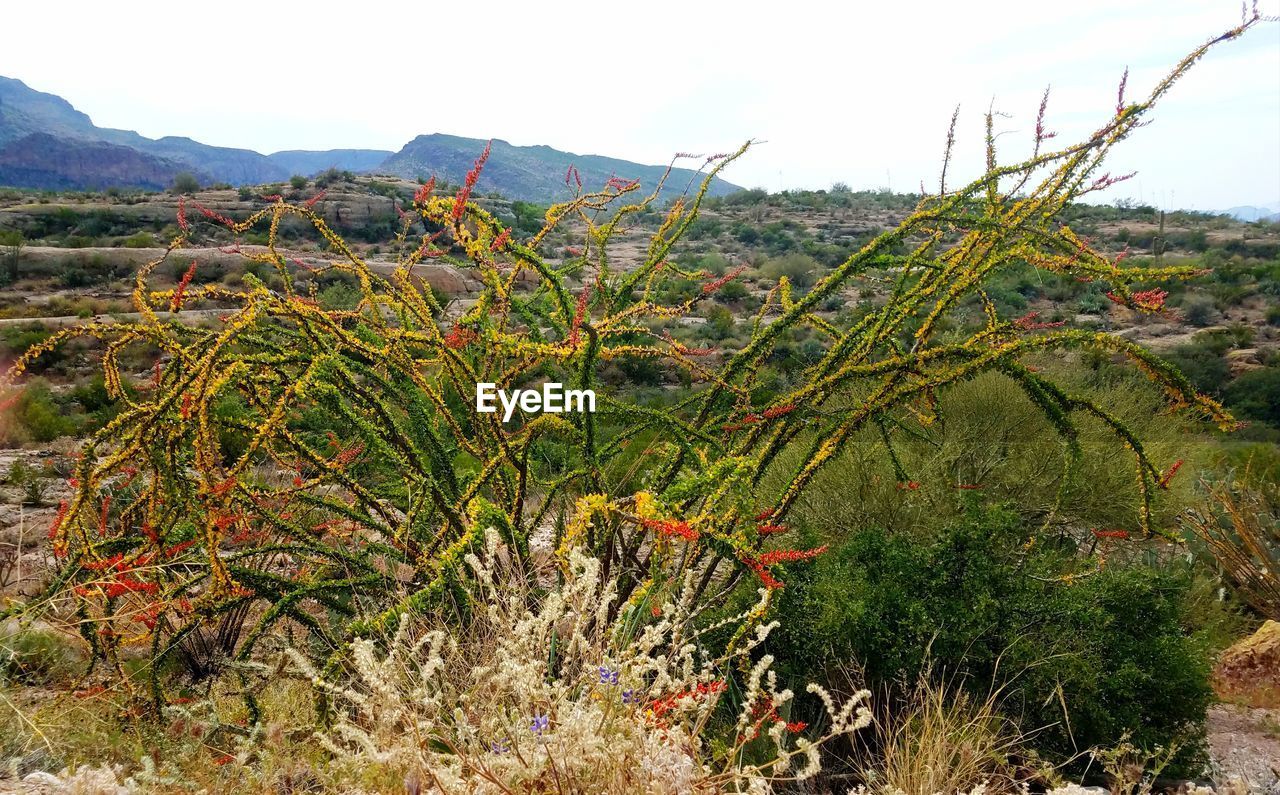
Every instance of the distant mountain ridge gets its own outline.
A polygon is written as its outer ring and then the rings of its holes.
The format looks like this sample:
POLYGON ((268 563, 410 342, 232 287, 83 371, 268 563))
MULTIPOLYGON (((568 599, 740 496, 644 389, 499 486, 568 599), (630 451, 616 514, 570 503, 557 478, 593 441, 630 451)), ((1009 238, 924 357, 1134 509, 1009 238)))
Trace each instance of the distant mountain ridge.
MULTIPOLYGON (((566 199, 572 190, 566 181, 569 166, 576 167, 586 190, 601 189, 611 177, 639 181, 643 189, 652 189, 666 170, 666 166, 641 165, 630 161, 596 155, 580 155, 557 150, 546 145, 516 146, 499 139, 493 139, 490 156, 475 189, 482 193, 495 191, 509 198, 545 202, 566 199)), ((461 183, 486 144, 483 140, 437 133, 417 137, 373 171, 413 179, 433 174, 454 184, 461 183)), ((704 176, 689 168, 674 168, 668 178, 667 188, 681 192, 691 181, 695 189, 704 176)), ((742 189, 738 186, 716 178, 709 187, 709 195, 724 195, 742 189)))
MULTIPOLYGON (((168 168, 190 171, 204 181, 237 184, 270 182, 288 178, 289 172, 259 153, 248 150, 210 146, 184 137, 147 138, 135 132, 97 127, 90 118, 60 97, 31 89, 19 80, 0 76, 0 158, 15 143, 28 135, 44 134, 64 141, 57 159, 26 163, 26 172, 33 174, 49 174, 48 181, 56 183, 67 173, 92 172, 91 153, 105 151, 101 147, 87 145, 104 143, 128 147, 150 156, 142 172, 151 173, 168 168), (72 164, 80 160, 80 169, 72 164)), ((151 187, 142 174, 133 180, 127 173, 118 173, 119 186, 151 187)), ((19 187, 56 187, 36 181, 19 187)), ((99 184, 97 176, 84 182, 83 187, 99 184)), ((24 151, 50 151, 28 145, 24 151)), ((10 150, 6 159, 14 160, 19 154, 10 150)))
MULTIPOLYGON (((266 155, 251 150, 212 146, 184 137, 147 138, 133 131, 102 128, 60 96, 34 90, 20 80, 0 76, 0 186, 61 190, 136 187, 158 190, 168 186, 179 172, 191 172, 204 184, 219 182, 240 185, 280 182, 295 174, 312 176, 330 168, 413 178, 434 174, 452 183, 460 183, 484 147, 484 140, 442 134, 420 135, 397 152, 367 149, 340 149, 321 151, 288 150, 266 155)), ((495 138, 490 159, 476 189, 482 192, 498 192, 509 198, 542 203, 564 199, 570 194, 564 177, 570 164, 578 169, 587 189, 600 189, 609 178, 638 179, 644 189, 652 188, 666 168, 596 155, 576 155, 545 146, 515 146, 495 138)), ((680 168, 673 170, 668 186, 679 191, 702 178, 696 171, 680 168)), ((709 188, 710 195, 724 195, 741 189, 717 178, 709 188)))
POLYGON ((1238 220, 1246 222, 1254 222, 1260 220, 1264 220, 1272 222, 1280 221, 1280 207, 1236 206, 1221 212, 1238 220))
POLYGON ((370 171, 376 168, 394 153, 387 150, 353 149, 337 149, 320 151, 298 150, 287 150, 270 154, 266 157, 292 174, 312 176, 332 168, 360 173, 370 171))

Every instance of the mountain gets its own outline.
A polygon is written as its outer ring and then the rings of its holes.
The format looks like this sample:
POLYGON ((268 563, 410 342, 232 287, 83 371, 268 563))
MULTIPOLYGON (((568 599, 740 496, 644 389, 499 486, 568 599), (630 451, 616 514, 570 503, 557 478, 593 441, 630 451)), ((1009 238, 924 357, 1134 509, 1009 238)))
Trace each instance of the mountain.
MULTIPOLYGON (((212 146, 184 137, 147 138, 133 131, 102 128, 61 97, 32 89, 19 80, 0 76, 0 184, 41 189, 100 189, 113 186, 159 189, 172 184, 173 176, 186 170, 205 184, 257 185, 284 181, 294 174, 312 176, 329 168, 396 175, 410 179, 433 174, 454 184, 461 183, 486 144, 483 140, 440 134, 418 136, 396 153, 366 149, 340 149, 325 151, 286 150, 267 156, 251 150, 212 146)), ((509 198, 546 204, 572 195, 564 180, 570 165, 577 168, 586 189, 601 189, 610 178, 638 179, 645 190, 653 187, 666 168, 596 155, 578 155, 543 146, 516 146, 494 139, 490 158, 476 188, 482 193, 497 192, 509 198)), ((688 168, 673 169, 667 185, 676 192, 701 182, 702 174, 688 168)), ((710 195, 724 195, 741 189, 718 178, 709 188, 710 195)))
POLYGON ((1275 216, 1280 215, 1277 211, 1278 208, 1250 206, 1238 206, 1222 211, 1222 214, 1228 215, 1238 220, 1246 222, 1252 222, 1260 220, 1274 220, 1275 216))
MULTIPOLYGON (((639 179, 643 188, 651 189, 667 167, 646 165, 597 155, 579 155, 544 146, 514 146, 505 141, 494 139, 491 153, 475 189, 480 193, 497 192, 509 198, 544 203, 569 198, 570 190, 565 183, 566 172, 571 165, 577 168, 587 189, 600 189, 612 176, 628 180, 639 179)), ((483 140, 440 134, 420 135, 373 171, 413 179, 433 174, 454 184, 461 183, 486 144, 483 140)), ((703 176, 690 169, 676 168, 668 179, 668 187, 680 192, 692 179, 695 188, 703 176)), ((717 178, 709 188, 709 195, 721 195, 742 190, 737 186, 717 178)))
POLYGON ((177 174, 184 170, 181 164, 152 156, 132 148, 104 142, 60 138, 44 133, 34 133, 11 141, 0 148, 0 184, 55 190, 90 189, 101 190, 110 187, 131 187, 160 190, 170 186, 177 174))
POLYGON ((268 159, 293 175, 313 176, 331 168, 359 173, 373 170, 395 153, 384 150, 358 149, 336 149, 321 151, 295 150, 282 151, 267 155, 268 159))
MULTIPOLYGON (((120 185, 146 185, 159 164, 153 161, 166 161, 178 171, 190 171, 206 182, 227 182, 233 184, 258 184, 287 179, 291 172, 259 153, 248 150, 211 146, 183 137, 167 137, 156 140, 147 138, 135 132, 97 127, 90 118, 60 97, 31 89, 19 80, 0 76, 0 147, 33 134, 43 134, 63 141, 64 145, 56 149, 63 159, 78 148, 82 158, 92 152, 109 152, 101 147, 84 147, 86 143, 104 143, 131 148, 152 158, 134 180, 122 173, 120 185)), ((57 162, 29 162, 25 170, 32 174, 53 173, 64 170, 65 160, 57 162)), ((22 150, 30 156, 53 152, 52 148, 43 141, 29 145, 22 150)), ((50 184, 20 183, 21 187, 55 187, 50 184)), ((92 187, 87 183, 63 187, 92 187)), ((124 162, 114 158, 116 165, 124 162)))

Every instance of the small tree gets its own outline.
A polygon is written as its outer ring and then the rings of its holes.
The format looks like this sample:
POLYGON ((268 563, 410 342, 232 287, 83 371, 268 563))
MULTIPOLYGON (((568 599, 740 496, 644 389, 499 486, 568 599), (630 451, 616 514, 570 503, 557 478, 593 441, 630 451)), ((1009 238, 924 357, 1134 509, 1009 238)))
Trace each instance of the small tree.
POLYGON ((191 172, 181 172, 175 176, 171 190, 173 194, 187 194, 196 192, 200 190, 200 184, 197 178, 191 172))
POLYGON ((22 231, 12 230, 0 233, 0 245, 5 249, 5 264, 6 282, 11 283, 16 282, 19 276, 19 262, 22 250, 26 246, 26 241, 22 231))
POLYGON ((300 190, 306 187, 308 183, 308 179, 304 176, 300 175, 293 175, 290 179, 290 184, 293 189, 300 190))

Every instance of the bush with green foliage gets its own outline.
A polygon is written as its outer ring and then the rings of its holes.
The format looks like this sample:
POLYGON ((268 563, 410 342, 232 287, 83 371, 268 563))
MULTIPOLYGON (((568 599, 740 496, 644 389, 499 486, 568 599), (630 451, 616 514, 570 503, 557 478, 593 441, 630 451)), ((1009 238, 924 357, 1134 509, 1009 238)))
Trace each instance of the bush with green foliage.
POLYGON ((1242 417, 1250 420, 1267 423, 1273 427, 1280 428, 1280 366, 1272 365, 1242 373, 1228 384, 1223 391, 1226 402, 1242 417))
POLYGON ((181 172, 174 177, 171 188, 171 192, 175 194, 190 194, 200 191, 200 183, 196 176, 188 172, 181 172))
POLYGON ((1073 577, 1081 565, 1070 539, 1037 537, 1011 511, 978 510, 933 536, 917 537, 869 529, 847 531, 814 566, 788 570, 788 586, 777 601, 778 626, 767 647, 795 680, 829 679, 847 665, 861 666, 869 684, 892 691, 931 665, 983 696, 993 685, 1004 690, 1004 710, 1019 722, 1034 746, 1061 761, 1091 747, 1111 747, 1129 732, 1131 741, 1145 749, 1182 742, 1181 769, 1192 773, 1203 755, 1203 718, 1211 697, 1209 648, 1185 626, 1193 612, 1191 571, 1180 565, 1113 564, 1073 577))

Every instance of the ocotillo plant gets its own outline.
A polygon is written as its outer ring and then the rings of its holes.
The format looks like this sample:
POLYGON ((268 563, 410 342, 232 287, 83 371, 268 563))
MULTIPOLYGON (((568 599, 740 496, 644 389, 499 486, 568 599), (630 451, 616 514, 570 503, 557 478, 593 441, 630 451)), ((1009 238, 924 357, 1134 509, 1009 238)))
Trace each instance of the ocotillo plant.
POLYGON ((314 207, 277 198, 240 221, 196 205, 179 207, 179 232, 163 258, 140 269, 133 297, 140 321, 67 328, 29 351, 12 367, 12 380, 40 355, 78 336, 100 341, 107 387, 121 411, 85 443, 75 472, 75 491, 49 532, 63 565, 45 600, 72 599, 99 657, 118 668, 121 644, 148 638, 157 657, 220 616, 253 605, 235 653, 244 659, 277 623, 309 633, 317 656, 340 650, 351 637, 396 626, 402 612, 467 600, 462 558, 494 527, 513 556, 529 563, 531 539, 550 534, 562 562, 579 545, 600 559, 632 608, 696 567, 703 587, 724 588, 745 574, 769 590, 782 586, 778 567, 821 552, 771 547, 796 500, 860 429, 879 428, 891 462, 894 430, 931 419, 940 390, 981 373, 996 371, 1017 382, 1076 454, 1076 419, 1087 414, 1109 427, 1133 453, 1145 527, 1152 493, 1165 479, 1136 436, 1107 410, 1024 364, 1027 356, 1048 351, 1086 350, 1124 356, 1165 390, 1172 405, 1228 427, 1232 419, 1164 361, 1120 337, 1002 317, 982 290, 994 274, 1025 265, 1109 286, 1112 299, 1143 313, 1162 311, 1164 295, 1153 283, 1194 276, 1192 268, 1131 266, 1096 250, 1058 218, 1068 204, 1117 181, 1100 170, 1112 147, 1138 128, 1157 100, 1213 45, 1239 36, 1258 21, 1257 14, 1191 53, 1141 102, 1126 101, 1123 82, 1114 115, 1076 145, 1049 150, 1042 103, 1030 159, 999 164, 991 113, 986 117, 987 160, 983 175, 960 188, 947 185, 948 144, 939 187, 897 226, 854 252, 800 297, 783 280, 767 295, 744 347, 722 355, 688 348, 651 326, 692 312, 729 280, 686 271, 673 262, 672 250, 697 217, 711 178, 750 148, 705 158, 706 181, 671 200, 640 261, 619 268, 610 245, 644 211, 658 208, 665 187, 613 179, 598 190, 585 189, 572 168, 565 179, 573 198, 547 210, 544 229, 523 241, 471 198, 487 149, 455 195, 437 195, 428 182, 403 212, 398 266, 380 275, 333 231, 314 207), (557 375, 575 389, 595 388, 602 367, 623 356, 648 358, 687 372, 696 386, 681 404, 659 411, 601 390, 598 413, 530 416, 509 425, 472 407, 477 381, 505 388, 557 375), (151 289, 155 268, 176 261, 204 223, 240 234, 266 229, 266 247, 233 249, 276 273, 276 290, 249 275, 242 289, 194 285, 195 261, 175 289, 151 289), (824 339, 824 353, 786 393, 758 404, 758 374, 782 335, 806 325, 824 339), (847 327, 835 326, 814 310, 872 269, 894 277, 891 299, 847 327), (474 307, 448 321, 420 272, 430 260, 452 260, 483 284, 474 307), (359 286, 355 309, 327 310, 298 288, 300 268, 346 274, 359 286), (320 267, 297 263, 277 246, 281 222, 301 218, 328 241, 332 257, 320 267), (165 313, 212 301, 230 307, 213 329, 182 326, 165 313), (976 297, 986 309, 985 325, 967 335, 939 331, 964 300, 976 297), (583 232, 583 247, 564 263, 543 254, 549 233, 563 226, 583 232), (155 351, 154 379, 130 379, 120 368, 125 349, 155 351), (646 446, 640 492, 616 465, 632 442, 646 446), (664 302, 665 288, 678 280, 703 282, 688 301, 664 302), (768 472, 786 486, 770 493, 762 484, 768 472))

